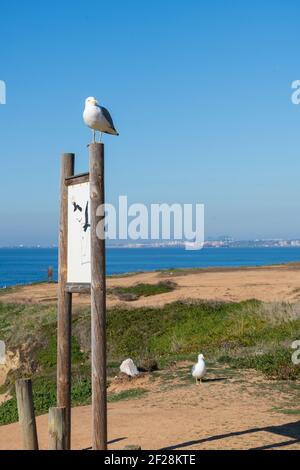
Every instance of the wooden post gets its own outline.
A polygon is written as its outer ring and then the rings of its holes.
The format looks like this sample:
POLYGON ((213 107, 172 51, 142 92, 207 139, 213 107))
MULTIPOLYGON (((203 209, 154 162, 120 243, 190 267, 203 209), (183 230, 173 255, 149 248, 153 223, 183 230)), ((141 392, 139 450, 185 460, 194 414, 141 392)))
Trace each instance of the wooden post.
POLYGON ((140 451, 141 450, 141 446, 137 445, 133 444, 135 445, 126 445, 124 448, 124 450, 128 450, 132 451, 132 450, 136 451, 136 450, 140 451))
POLYGON ((67 254, 68 200, 68 189, 65 183, 66 178, 74 175, 74 164, 75 158, 74 154, 66 153, 62 155, 61 165, 60 186, 60 216, 59 239, 59 253, 58 284, 58 310, 57 333, 57 403, 58 407, 66 407, 66 450, 70 449, 71 439, 71 327, 72 305, 72 293, 66 292, 67 272, 67 254))
POLYGON ((38 442, 36 424, 34 410, 32 390, 32 384, 30 379, 21 379, 16 382, 16 394, 18 410, 19 421, 21 428, 23 442, 23 446, 24 450, 38 450, 38 442))
POLYGON ((103 224, 99 224, 101 217, 97 215, 97 210, 100 205, 104 204, 104 147, 103 143, 93 143, 89 145, 90 163, 90 206, 91 228, 91 337, 92 371, 92 446, 93 450, 107 450, 107 402, 106 379, 106 297, 105 270, 105 249, 104 228, 103 224))
POLYGON ((61 408, 55 407, 49 409, 49 419, 48 424, 49 440, 48 444, 49 450, 66 450, 66 408, 61 408))

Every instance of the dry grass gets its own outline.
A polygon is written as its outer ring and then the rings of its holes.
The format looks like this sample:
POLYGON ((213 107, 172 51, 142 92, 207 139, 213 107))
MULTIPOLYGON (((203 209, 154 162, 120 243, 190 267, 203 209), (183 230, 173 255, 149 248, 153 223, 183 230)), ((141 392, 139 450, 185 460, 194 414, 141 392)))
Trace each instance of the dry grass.
POLYGON ((266 320, 272 324, 278 324, 278 323, 294 321, 300 319, 300 302, 295 303, 277 302, 273 302, 271 303, 263 303, 260 307, 259 312, 266 320))

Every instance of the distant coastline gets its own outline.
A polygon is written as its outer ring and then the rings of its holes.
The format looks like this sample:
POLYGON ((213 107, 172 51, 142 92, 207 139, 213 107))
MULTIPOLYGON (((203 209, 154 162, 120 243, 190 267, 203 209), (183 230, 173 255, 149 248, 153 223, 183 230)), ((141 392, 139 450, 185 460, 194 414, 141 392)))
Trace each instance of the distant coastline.
MULTIPOLYGON (((205 241, 203 247, 206 248, 300 248, 300 239, 266 239, 244 240, 235 240, 229 237, 225 238, 215 239, 209 239, 205 241)), ((161 241, 151 242, 129 243, 110 243, 108 240, 107 244, 107 248, 112 249, 135 249, 158 248, 185 248, 185 241, 161 241)), ((57 245, 52 244, 50 245, 28 245, 18 244, 20 245, 4 246, 0 246, 0 249, 58 249, 57 245)))

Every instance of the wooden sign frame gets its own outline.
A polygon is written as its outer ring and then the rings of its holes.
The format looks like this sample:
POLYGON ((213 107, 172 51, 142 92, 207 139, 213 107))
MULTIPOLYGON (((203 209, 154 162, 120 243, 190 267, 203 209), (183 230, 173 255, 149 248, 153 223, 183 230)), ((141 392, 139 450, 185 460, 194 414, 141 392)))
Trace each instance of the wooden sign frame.
POLYGON ((71 347, 72 293, 91 293, 91 332, 92 406, 92 449, 97 450, 107 450, 107 402, 106 353, 106 284, 105 261, 105 237, 103 225, 103 233, 96 233, 97 225, 101 218, 97 214, 97 208, 105 202, 104 195, 104 144, 95 142, 89 145, 89 173, 74 175, 75 157, 74 153, 66 153, 62 155, 61 164, 60 189, 60 216, 59 239, 58 299, 57 344, 57 406, 66 408, 66 436, 65 449, 70 449, 71 445, 71 347), (67 283, 68 255, 68 186, 90 181, 90 217, 91 249, 91 284, 67 283))
MULTIPOLYGON (((74 293, 89 293, 90 291, 90 283, 74 282, 68 282, 68 273, 69 265, 68 267, 69 260, 67 260, 67 277, 66 288, 67 292, 74 293)), ((67 177, 65 179, 65 184, 68 190, 70 186, 75 186, 79 185, 83 183, 87 183, 90 181, 89 177, 89 173, 84 173, 73 176, 67 177)), ((68 207, 67 209, 67 221, 69 217, 68 211, 68 207)), ((68 195, 67 198, 68 200, 68 195)), ((68 238, 68 233, 67 236, 68 238)))

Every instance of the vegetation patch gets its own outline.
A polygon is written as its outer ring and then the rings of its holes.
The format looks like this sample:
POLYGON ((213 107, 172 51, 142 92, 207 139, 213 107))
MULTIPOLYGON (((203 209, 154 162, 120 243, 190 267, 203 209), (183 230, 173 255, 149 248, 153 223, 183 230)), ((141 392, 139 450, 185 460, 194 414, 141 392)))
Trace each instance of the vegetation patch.
POLYGON ((300 409, 286 409, 274 408, 274 411, 276 411, 286 415, 292 415, 292 416, 296 415, 296 416, 300 415, 300 409))
MULTIPOLYGON (((186 360, 195 361, 201 351, 211 365, 215 365, 217 359, 235 368, 250 368, 260 371, 270 378, 290 381, 300 378, 300 366, 292 365, 291 356, 294 351, 290 347, 292 342, 300 338, 300 317, 298 313, 299 306, 266 304, 253 300, 236 303, 195 301, 170 303, 160 308, 130 308, 125 306, 109 309, 107 313, 107 326, 108 376, 113 377, 119 373, 119 364, 129 356, 144 370, 156 377, 155 369, 171 371, 176 368, 176 362, 186 360)), ((6 383, 1 389, 2 393, 9 391, 14 397, 0 406, 0 424, 5 424, 17 420, 17 412, 14 390, 15 380, 21 377, 33 377, 34 400, 37 414, 44 413, 56 403, 56 310, 54 306, 23 304, 13 305, 0 303, 0 339, 5 341, 7 350, 20 354, 21 368, 9 373, 6 383)), ((72 405, 89 404, 91 395, 90 370, 90 309, 74 312, 72 320, 72 405)), ((135 389, 115 395, 110 395, 109 399, 114 400, 138 397, 145 393, 135 389)), ((173 374, 172 379, 188 384, 190 380, 189 366, 186 370, 173 374)), ((140 288, 144 296, 148 288, 140 288)), ((151 289, 157 289, 157 285, 151 285, 151 289)))
MULTIPOLYGON (((56 387, 54 382, 43 377, 43 380, 33 381, 33 391, 34 405, 36 416, 47 413, 50 407, 56 406, 56 387)), ((91 383, 90 379, 84 379, 75 382, 72 387, 72 406, 86 405, 91 403, 91 383)), ((14 395, 11 399, 3 403, 0 407, 0 426, 18 421, 18 416, 16 396, 14 395)), ((137 399, 146 394, 148 390, 141 388, 136 388, 108 395, 108 402, 115 402, 123 400, 137 399)))
POLYGON ((120 392, 108 394, 108 402, 118 402, 116 401, 135 399, 139 398, 149 392, 147 390, 143 388, 132 388, 134 389, 125 390, 120 392))
POLYGON ((232 358, 228 356, 224 356, 220 358, 220 362, 224 362, 228 363, 233 367, 239 369, 243 368, 254 369, 263 373, 270 379, 285 380, 295 380, 300 378, 300 366, 293 364, 291 357, 292 353, 292 349, 282 348, 278 348, 273 351, 259 355, 249 355, 245 357, 232 358))
MULTIPOLYGON (((47 338, 45 347, 37 353, 37 357, 39 365, 44 369, 50 368, 56 366, 57 360, 57 337, 56 330, 53 329, 53 325, 51 325, 46 327, 42 333, 47 338)), ((84 362, 86 359, 86 355, 80 350, 80 346, 78 340, 75 336, 72 336, 71 349, 71 355, 72 365, 84 362)))
POLYGON ((138 299, 143 296, 145 297, 155 295, 171 292, 175 289, 177 285, 172 281, 165 280, 167 281, 162 281, 156 284, 152 284, 140 283, 133 286, 125 287, 115 287, 108 290, 108 294, 109 293, 115 296, 120 300, 125 301, 133 301, 138 299))

